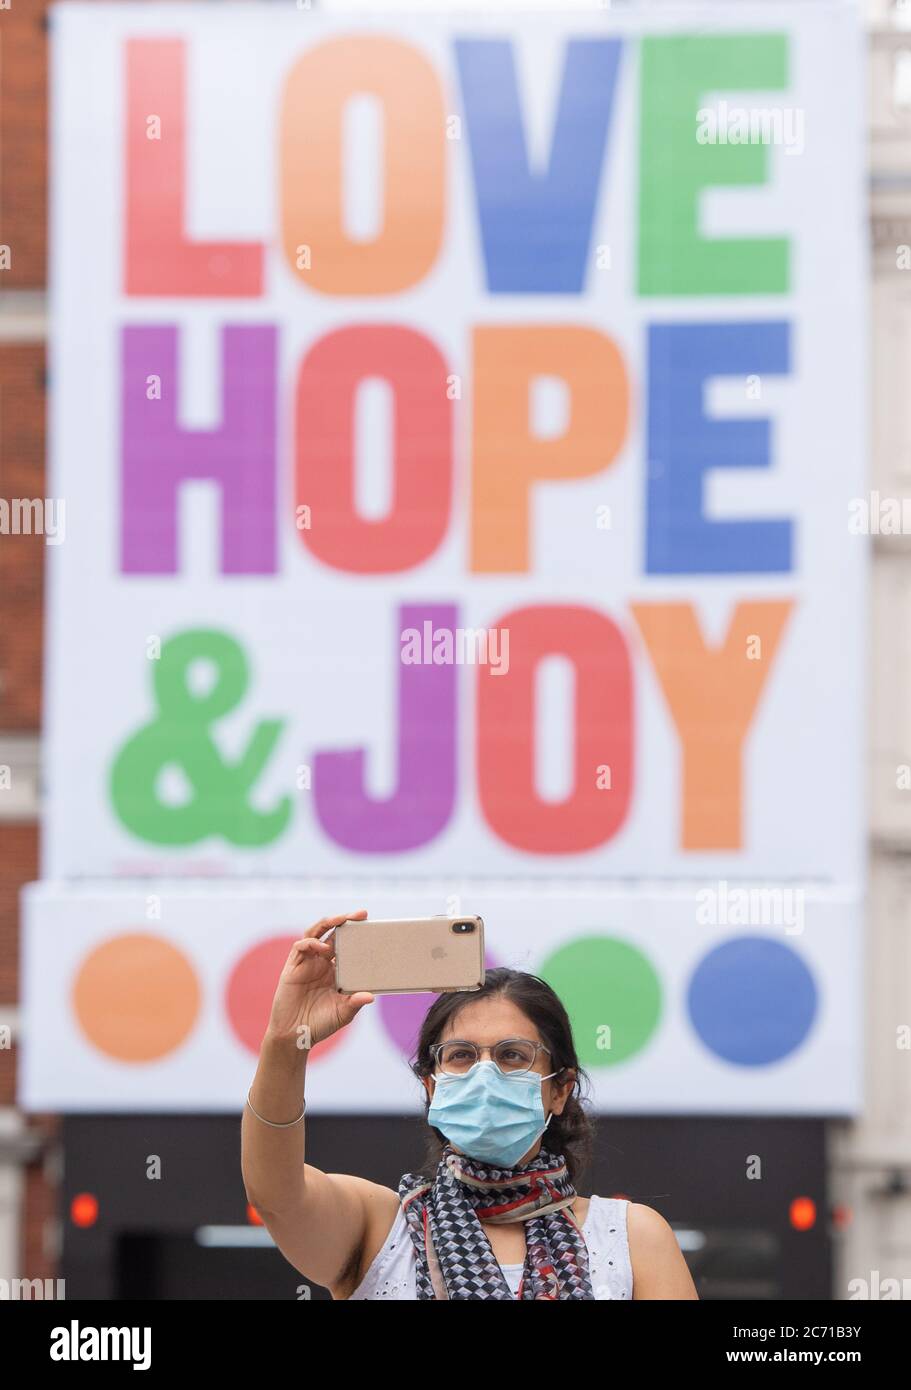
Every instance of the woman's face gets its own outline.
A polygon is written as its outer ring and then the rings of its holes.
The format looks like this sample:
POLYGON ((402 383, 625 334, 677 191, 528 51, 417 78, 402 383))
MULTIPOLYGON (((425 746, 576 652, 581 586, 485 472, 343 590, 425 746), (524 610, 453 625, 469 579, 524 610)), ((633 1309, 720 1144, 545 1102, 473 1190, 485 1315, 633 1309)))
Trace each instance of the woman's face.
MULTIPOLYGON (((545 1041, 534 1024, 517 1005, 504 996, 497 994, 466 1004, 451 1017, 437 1041, 442 1042, 452 1039, 471 1041, 482 1048, 510 1038, 521 1038, 536 1042, 545 1041)), ((545 1116, 561 1113, 572 1091, 576 1073, 570 1068, 563 1076, 542 1081, 542 1102, 545 1116)), ((540 1050, 533 1069, 543 1078, 556 1070, 556 1065, 548 1052, 540 1050)), ((519 1162, 524 1163, 536 1156, 541 1144, 540 1138, 519 1162)), ((428 1096, 432 1098, 436 1079, 432 1076, 424 1080, 428 1096)), ((481 1055, 485 1061, 489 1058, 486 1053, 481 1055)))

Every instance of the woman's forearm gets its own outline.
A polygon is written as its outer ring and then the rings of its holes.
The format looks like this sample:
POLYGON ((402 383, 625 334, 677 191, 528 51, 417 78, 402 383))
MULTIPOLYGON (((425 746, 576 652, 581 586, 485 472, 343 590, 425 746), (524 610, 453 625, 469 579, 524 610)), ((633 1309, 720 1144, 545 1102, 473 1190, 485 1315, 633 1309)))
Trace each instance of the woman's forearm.
MULTIPOLYGON (((248 1201, 263 1211, 279 1212, 297 1203, 302 1195, 304 1175, 305 1119, 286 1128, 275 1128, 259 1119, 245 1104, 242 1123, 242 1170, 248 1201)), ((307 1050, 298 1047, 296 1039, 277 1039, 267 1033, 261 1048, 259 1061, 250 1092, 252 1104, 258 1114, 276 1125, 282 1125, 299 1117, 303 1104, 307 1050)))

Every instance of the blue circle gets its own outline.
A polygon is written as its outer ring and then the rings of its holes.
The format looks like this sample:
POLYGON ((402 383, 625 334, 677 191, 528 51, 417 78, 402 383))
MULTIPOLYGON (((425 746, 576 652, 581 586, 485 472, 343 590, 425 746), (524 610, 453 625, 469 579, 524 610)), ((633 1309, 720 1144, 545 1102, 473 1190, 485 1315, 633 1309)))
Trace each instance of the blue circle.
POLYGON ((692 1024, 703 1043, 714 1053, 728 1062, 744 1066, 760 1066, 777 1062, 800 1047, 810 1030, 818 1008, 818 992, 809 968, 792 948, 770 938, 756 936, 728 940, 709 952, 695 968, 688 991, 688 1007, 692 1024))

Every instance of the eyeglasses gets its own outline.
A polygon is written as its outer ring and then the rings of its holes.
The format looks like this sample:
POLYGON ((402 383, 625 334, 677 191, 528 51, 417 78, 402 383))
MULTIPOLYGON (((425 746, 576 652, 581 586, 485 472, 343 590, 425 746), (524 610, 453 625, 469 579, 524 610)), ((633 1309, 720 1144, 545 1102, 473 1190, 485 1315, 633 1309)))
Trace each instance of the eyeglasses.
POLYGON ((493 1061, 503 1074, 512 1075, 533 1071, 539 1051, 543 1051, 551 1055, 551 1050, 541 1043, 519 1038, 504 1039, 492 1046, 481 1047, 470 1041, 454 1039, 432 1045, 430 1051, 439 1070, 445 1074, 464 1075, 481 1059, 482 1052, 489 1052, 493 1061))

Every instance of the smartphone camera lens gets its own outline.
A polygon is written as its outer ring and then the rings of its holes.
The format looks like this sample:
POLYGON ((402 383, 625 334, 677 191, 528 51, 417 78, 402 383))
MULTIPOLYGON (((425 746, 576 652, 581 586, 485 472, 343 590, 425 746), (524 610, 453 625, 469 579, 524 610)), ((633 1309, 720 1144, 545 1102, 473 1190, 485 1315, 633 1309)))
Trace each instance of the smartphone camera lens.
POLYGON ((458 922, 453 925, 453 932, 461 934, 473 933, 475 929, 475 924, 471 922, 458 922))

